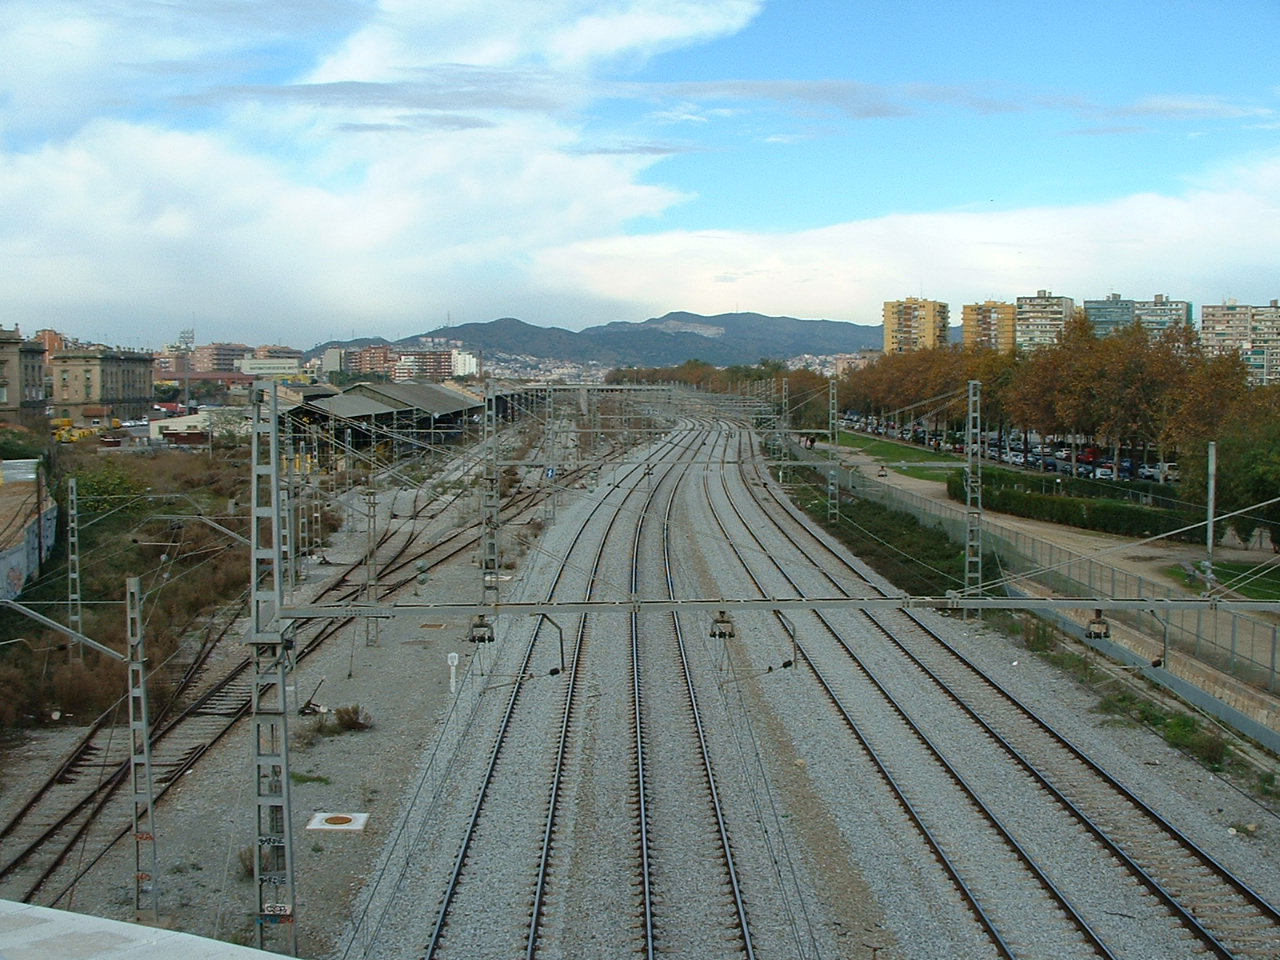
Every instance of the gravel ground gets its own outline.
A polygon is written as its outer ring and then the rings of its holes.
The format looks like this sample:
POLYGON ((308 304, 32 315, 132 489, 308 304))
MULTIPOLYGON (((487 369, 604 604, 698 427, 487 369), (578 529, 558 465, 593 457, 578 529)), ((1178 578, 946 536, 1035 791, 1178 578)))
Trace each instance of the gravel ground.
MULTIPOLYGON (((488 753, 487 721, 506 701, 480 692, 466 617, 427 615, 384 622, 376 646, 367 646, 362 624, 349 628, 299 668, 293 683, 304 698, 325 678, 316 700, 334 706, 359 702, 374 718, 371 731, 316 736, 313 720, 297 718, 293 754, 299 954, 311 957, 362 956, 376 942, 375 956, 414 958, 424 949, 420 925, 406 922, 410 914, 433 918, 436 906, 422 883, 456 855, 456 820, 467 793, 450 793, 488 753), (368 812, 368 827, 360 833, 313 832, 303 828, 313 812, 368 812), (451 696, 446 654, 459 653, 460 696, 451 696)), ((684 616, 704 706, 727 722, 711 748, 742 835, 753 820, 774 847, 771 864, 744 850, 742 858, 750 876, 781 875, 768 885, 786 890, 786 910, 761 924, 810 931, 803 943, 773 955, 861 958, 981 957, 988 948, 955 894, 918 855, 899 814, 885 806, 878 783, 854 772, 816 723, 793 710, 810 678, 776 667, 791 651, 768 617, 741 616, 731 650, 708 640, 706 617, 684 616)), ((1280 822, 1239 790, 1187 760, 1149 732, 1092 712, 1097 697, 1018 645, 978 624, 929 615, 963 652, 1077 741, 1274 902, 1280 898, 1280 822)), ((240 851, 252 842, 250 748, 244 723, 172 790, 157 812, 162 911, 168 924, 192 933, 251 943, 255 890, 241 869, 240 851)), ((679 531, 698 530, 698 550, 675 569, 678 595, 746 595, 746 588, 713 586, 735 562, 709 531, 710 519, 691 495, 678 517, 679 531)), ((598 491, 580 490, 562 497, 556 519, 504 587, 504 597, 532 600, 598 491)), ((131 915, 132 850, 121 845, 81 882, 70 905, 75 909, 127 920, 131 915)), ((40 731, 6 752, 0 782, 5 804, 25 793, 75 731, 40 731)), ((464 559, 432 573, 423 600, 478 598, 481 575, 464 559)), ((357 558, 364 544, 364 518, 357 512, 326 553, 333 563, 357 558)), ((516 650, 531 625, 507 624, 507 649, 516 650)), ((312 566, 300 600, 334 568, 312 566)), ((498 651, 484 651, 488 673, 502 672, 498 651)))

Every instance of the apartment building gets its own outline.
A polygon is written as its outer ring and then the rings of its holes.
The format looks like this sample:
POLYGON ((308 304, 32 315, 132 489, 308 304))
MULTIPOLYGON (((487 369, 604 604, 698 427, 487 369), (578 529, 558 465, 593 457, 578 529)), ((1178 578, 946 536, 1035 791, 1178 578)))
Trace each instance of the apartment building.
POLYGON ((388 344, 370 346, 348 353, 349 369, 359 373, 369 373, 392 374, 399 355, 388 344))
POLYGON ((305 352, 293 347, 282 345, 261 345, 253 349, 253 355, 254 359, 296 361, 300 367, 305 352))
POLYGON ((949 342, 949 305, 938 301, 913 298, 903 300, 883 302, 884 353, 899 353, 947 346, 949 342))
POLYGON ((985 348, 1011 354, 1015 348, 1016 307, 1013 303, 989 300, 982 303, 965 304, 962 309, 962 333, 964 346, 971 348, 985 348))
POLYGON ((40 341, 24 339, 16 325, 13 330, 0 329, 0 420, 32 427, 39 426, 45 414, 44 346, 40 341))
POLYGON ((453 375, 453 359, 451 351, 417 350, 400 351, 393 366, 392 381, 399 382, 416 379, 430 380, 439 382, 447 379, 453 375))
POLYGON ((1257 385, 1280 384, 1280 300, 1273 300, 1267 305, 1244 305, 1230 299, 1220 305, 1203 305, 1201 309, 1201 341, 1210 352, 1218 354, 1239 353, 1248 367, 1251 382, 1257 385))
POLYGON ((457 349, 451 349, 452 376, 457 377, 478 375, 480 369, 479 358, 471 352, 457 349))
POLYGON ((1189 327, 1192 323, 1192 305, 1189 301, 1169 299, 1165 294, 1155 294, 1152 300, 1134 302, 1134 318, 1151 332, 1157 334, 1164 330, 1181 325, 1189 327))
POLYGON ((49 328, 44 328, 36 332, 32 339, 41 343, 44 353, 43 361, 46 366, 51 356, 54 352, 78 345, 76 341, 70 340, 57 331, 49 328))
POLYGON ((148 353, 93 345, 66 348, 52 354, 49 364, 52 376, 52 392, 47 401, 55 418, 70 419, 76 427, 108 425, 111 419, 135 419, 149 414, 153 400, 153 357, 148 353))
POLYGON ((238 361, 247 356, 253 356, 253 348, 243 343, 230 343, 220 342, 194 346, 191 355, 192 370, 196 372, 236 372, 238 361))
POLYGON ((1022 351, 1030 351, 1055 344, 1067 323, 1074 316, 1075 306, 1072 298, 1055 296, 1048 290, 1039 290, 1036 295, 1016 298, 1015 334, 1015 348, 1022 351))
POLYGON ((1169 299, 1165 294, 1155 294, 1152 300, 1138 301, 1122 298, 1118 293, 1112 293, 1102 300, 1084 300, 1085 314, 1092 324, 1097 336, 1105 336, 1135 322, 1143 325, 1149 332, 1156 334, 1175 325, 1191 325, 1192 306, 1188 301, 1169 299))
POLYGON ((192 372, 193 368, 191 353, 178 347, 169 346, 153 355, 153 362, 156 379, 174 379, 188 373, 192 372))
POLYGON ((1111 293, 1103 300, 1085 300, 1083 304, 1085 315, 1092 325, 1095 333, 1099 337, 1111 334, 1133 323, 1135 319, 1135 300, 1122 298, 1119 293, 1111 293))

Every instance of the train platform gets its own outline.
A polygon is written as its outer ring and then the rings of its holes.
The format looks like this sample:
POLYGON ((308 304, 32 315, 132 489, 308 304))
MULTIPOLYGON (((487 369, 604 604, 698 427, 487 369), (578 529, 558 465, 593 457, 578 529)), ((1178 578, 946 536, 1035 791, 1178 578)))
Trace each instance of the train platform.
POLYGON ((280 955, 180 932, 0 899, 0 960, 183 960, 252 960, 280 955))

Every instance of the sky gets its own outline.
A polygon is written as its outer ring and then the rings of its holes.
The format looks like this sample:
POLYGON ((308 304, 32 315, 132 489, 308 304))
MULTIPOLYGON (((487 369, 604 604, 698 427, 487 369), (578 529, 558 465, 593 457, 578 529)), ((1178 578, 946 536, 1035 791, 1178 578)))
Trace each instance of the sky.
POLYGON ((684 310, 707 315, 740 311, 878 325, 883 301, 915 296, 961 304, 1048 291, 1080 300, 1120 295, 1261 304, 1280 296, 1280 64, 1267 50, 1280 29, 1277 0, 1076 0, 1064 5, 1002 0, 259 0, 0 0, 0 323, 28 334, 49 326, 82 340, 157 349, 193 327, 196 340, 311 346, 332 339, 404 336, 507 316, 570 330, 684 310))

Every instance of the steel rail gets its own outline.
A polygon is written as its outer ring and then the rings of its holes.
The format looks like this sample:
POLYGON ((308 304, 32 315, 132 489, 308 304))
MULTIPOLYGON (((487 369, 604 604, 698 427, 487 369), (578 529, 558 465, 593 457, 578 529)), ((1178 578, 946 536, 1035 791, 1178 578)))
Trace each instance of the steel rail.
MULTIPOLYGON (((1203 919, 1120 844, 1115 837, 1053 783, 1024 754, 976 713, 945 681, 921 662, 881 620, 867 610, 861 613, 924 673, 926 677, 1050 794, 1060 806, 1088 832, 1147 889, 1164 904, 1169 913, 1209 951, 1222 958, 1238 956, 1223 940, 1232 938, 1229 930, 1216 932, 1208 925, 1215 921, 1221 927, 1224 915, 1219 911, 1203 919)), ((1259 894, 1224 867, 1118 781, 1067 738, 969 661, 910 611, 903 611, 917 628, 980 681, 985 689, 1007 704, 1118 796, 1122 804, 1133 807, 1175 846, 1196 861, 1253 908, 1256 920, 1269 925, 1271 944, 1280 943, 1280 913, 1259 894)), ((831 549, 820 537, 813 536, 810 526, 790 503, 784 502, 770 483, 764 485, 772 500, 797 522, 830 559, 861 580, 866 578, 838 552, 831 549)), ((839 592, 848 591, 831 573, 829 565, 818 560, 806 547, 777 524, 777 528, 839 592)), ((860 661, 825 617, 815 611, 815 615, 838 641, 852 660, 860 661)), ((1202 897, 1200 877, 1182 876, 1177 885, 1202 897)), ((1172 868, 1170 859, 1158 856, 1157 861, 1166 873, 1172 868)), ((751 495, 760 503, 755 486, 748 485, 751 495)), ((1214 905, 1221 908, 1220 898, 1214 905)))
MULTIPOLYGON (((1016 951, 1005 940, 994 919, 982 904, 941 842, 928 827, 922 814, 912 802, 884 759, 866 739, 858 725, 802 645, 796 641, 796 652, 810 668, 831 703, 871 761, 903 811, 916 828, 993 946, 997 954, 1005 960, 1016 960, 1016 951)), ((747 576, 763 595, 763 588, 716 510, 709 490, 709 478, 703 478, 708 485, 707 500, 724 539, 740 562, 747 576)))

